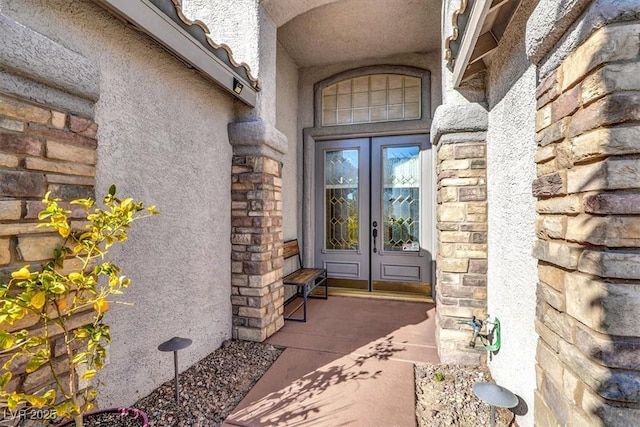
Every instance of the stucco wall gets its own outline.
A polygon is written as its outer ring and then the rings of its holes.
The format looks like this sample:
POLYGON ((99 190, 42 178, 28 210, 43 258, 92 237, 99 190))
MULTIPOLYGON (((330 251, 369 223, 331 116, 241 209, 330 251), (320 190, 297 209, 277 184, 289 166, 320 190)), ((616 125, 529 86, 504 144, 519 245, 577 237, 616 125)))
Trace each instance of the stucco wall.
POLYGON ((502 329, 502 346, 500 352, 492 358, 489 365, 496 382, 509 389, 524 399, 529 407, 528 415, 518 417, 519 426, 533 426, 533 392, 536 386, 535 377, 535 360, 537 336, 534 329, 537 276, 537 261, 531 256, 535 237, 536 203, 531 191, 531 183, 536 177, 534 157, 536 146, 534 138, 536 73, 535 67, 529 64, 525 51, 524 32, 528 11, 519 10, 492 60, 487 79, 487 88, 489 107, 487 140, 488 230, 488 314, 500 318, 502 329))
POLYGON ((158 344, 176 335, 193 339, 193 345, 181 353, 181 369, 185 368, 215 350, 231 333, 230 274, 230 186, 231 148, 227 139, 227 123, 232 120, 232 99, 196 72, 187 68, 144 35, 131 30, 90 1, 44 0, 8 0, 3 3, 3 13, 95 61, 100 69, 100 98, 96 106, 96 121, 99 126, 98 138, 97 195, 103 194, 111 183, 117 184, 120 194, 129 194, 158 206, 163 215, 136 224, 124 249, 112 251, 114 258, 132 280, 132 287, 123 298, 134 306, 113 305, 109 316, 113 339, 110 349, 110 363, 100 376, 106 384, 101 390, 101 406, 130 404, 173 376, 172 355, 157 351, 158 344))
POLYGON ((277 107, 276 118, 276 127, 287 137, 289 144, 283 162, 282 176, 283 182, 283 232, 285 241, 298 237, 298 218, 302 216, 301 207, 298 202, 298 191, 302 189, 298 184, 300 174, 298 170, 300 164, 299 160, 297 119, 298 101, 298 69, 282 46, 278 45, 277 54, 276 93, 276 103, 277 107))

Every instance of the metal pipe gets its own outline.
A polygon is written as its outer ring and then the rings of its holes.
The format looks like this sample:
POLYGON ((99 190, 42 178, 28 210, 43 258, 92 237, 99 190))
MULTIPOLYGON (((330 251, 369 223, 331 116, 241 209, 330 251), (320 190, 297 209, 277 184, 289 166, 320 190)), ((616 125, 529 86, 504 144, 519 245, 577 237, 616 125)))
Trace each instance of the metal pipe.
POLYGON ((174 350, 174 357, 175 377, 175 395, 176 403, 179 407, 179 378, 178 357, 178 352, 174 350))

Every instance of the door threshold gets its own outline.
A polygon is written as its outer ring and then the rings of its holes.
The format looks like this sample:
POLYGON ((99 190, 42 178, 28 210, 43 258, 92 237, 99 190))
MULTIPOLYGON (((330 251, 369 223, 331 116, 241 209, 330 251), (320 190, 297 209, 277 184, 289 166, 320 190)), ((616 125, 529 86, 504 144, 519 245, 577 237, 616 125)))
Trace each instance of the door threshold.
POLYGON ((364 298, 384 299, 393 300, 408 301, 434 303, 433 298, 430 296, 422 294, 409 293, 382 291, 368 292, 370 291, 351 289, 329 287, 328 291, 330 296, 344 296, 364 298))

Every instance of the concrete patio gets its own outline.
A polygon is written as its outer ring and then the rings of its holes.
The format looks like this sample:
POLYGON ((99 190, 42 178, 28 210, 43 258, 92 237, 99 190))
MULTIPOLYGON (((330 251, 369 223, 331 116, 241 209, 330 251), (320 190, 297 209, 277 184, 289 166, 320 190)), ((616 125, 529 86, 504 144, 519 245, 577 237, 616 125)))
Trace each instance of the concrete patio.
POLYGON ((309 300, 307 323, 287 322, 284 327, 266 342, 285 347, 285 351, 226 420, 224 426, 341 426, 346 425, 369 426, 416 426, 413 363, 438 363, 434 333, 435 307, 432 303, 338 296, 331 296, 328 300, 309 300))

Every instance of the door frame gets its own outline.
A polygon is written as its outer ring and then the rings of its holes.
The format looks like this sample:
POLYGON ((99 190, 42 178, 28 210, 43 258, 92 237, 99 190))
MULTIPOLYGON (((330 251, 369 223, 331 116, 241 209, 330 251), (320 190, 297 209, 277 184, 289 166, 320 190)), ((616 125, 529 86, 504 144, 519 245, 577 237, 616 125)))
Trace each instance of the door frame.
MULTIPOLYGON (((298 234, 301 245, 304 266, 313 266, 315 261, 314 256, 315 198, 315 149, 316 141, 341 139, 365 138, 425 134, 429 135, 436 105, 432 103, 433 93, 439 93, 439 85, 431 86, 431 70, 405 65, 376 65, 346 70, 326 77, 313 85, 313 106, 309 100, 307 112, 313 116, 314 126, 303 128, 302 150, 298 155, 297 176, 302 176, 303 182, 298 194, 299 210, 302 220, 298 224, 298 234), (345 79, 377 73, 410 75, 421 78, 422 91, 421 96, 421 118, 416 120, 395 121, 335 126, 321 126, 321 93, 323 88, 345 79)), ((433 210, 428 213, 430 218, 424 218, 424 230, 429 226, 432 237, 431 257, 432 261, 431 272, 432 293, 435 292, 435 261, 437 248, 435 219, 436 193, 434 186, 436 179, 434 160, 434 150, 430 149, 423 159, 423 164, 428 166, 427 170, 431 171, 432 201, 433 210)))
MULTIPOLYGON (((371 138, 389 136, 415 135, 422 134, 429 135, 429 131, 424 129, 391 130, 384 132, 373 132, 351 133, 346 132, 338 134, 334 134, 330 132, 314 132, 315 128, 305 128, 304 133, 303 158, 299 170, 303 176, 302 197, 302 222, 301 227, 303 264, 308 267, 315 266, 315 213, 316 209, 315 202, 315 185, 316 167, 315 150, 317 141, 343 139, 371 138)), ((423 170, 431 172, 428 180, 431 184, 431 205, 433 209, 424 211, 423 227, 421 232, 427 232, 427 226, 431 235, 431 248, 424 248, 431 252, 431 286, 432 296, 435 291, 435 264, 437 244, 435 220, 436 199, 437 195, 434 186, 436 175, 433 156, 434 150, 430 149, 423 152, 422 163, 423 170)), ((425 179, 427 174, 425 173, 422 178, 425 179)), ((348 126, 341 126, 342 129, 348 126)))
POLYGON ((434 237, 431 228, 433 205, 433 199, 428 196, 433 194, 431 173, 420 173, 420 225, 417 238, 422 247, 416 252, 404 252, 388 251, 383 249, 384 233, 382 229, 384 225, 380 203, 382 188, 382 176, 378 170, 381 166, 383 149, 387 147, 419 146, 420 171, 431 170, 431 145, 427 134, 412 133, 411 135, 338 139, 316 141, 314 152, 316 156, 326 151, 345 150, 357 150, 359 162, 358 167, 358 176, 359 246, 357 250, 333 250, 323 255, 326 235, 326 221, 324 216, 324 172, 325 164, 323 159, 316 157, 314 199, 316 221, 313 227, 314 246, 313 251, 315 267, 324 268, 344 266, 344 270, 332 279, 343 284, 337 286, 365 290, 370 292, 393 291, 416 293, 429 295, 432 287, 432 277, 429 273, 433 267, 431 252, 434 237), (419 273, 419 278, 384 276, 385 267, 397 271, 413 271, 419 273), (377 255, 372 246, 372 220, 379 223, 379 246, 377 255), (366 276, 367 285, 363 288, 363 280, 362 276, 366 276), (422 246, 425 242, 430 244, 426 249, 422 246), (410 268, 405 270, 402 266, 410 268))

